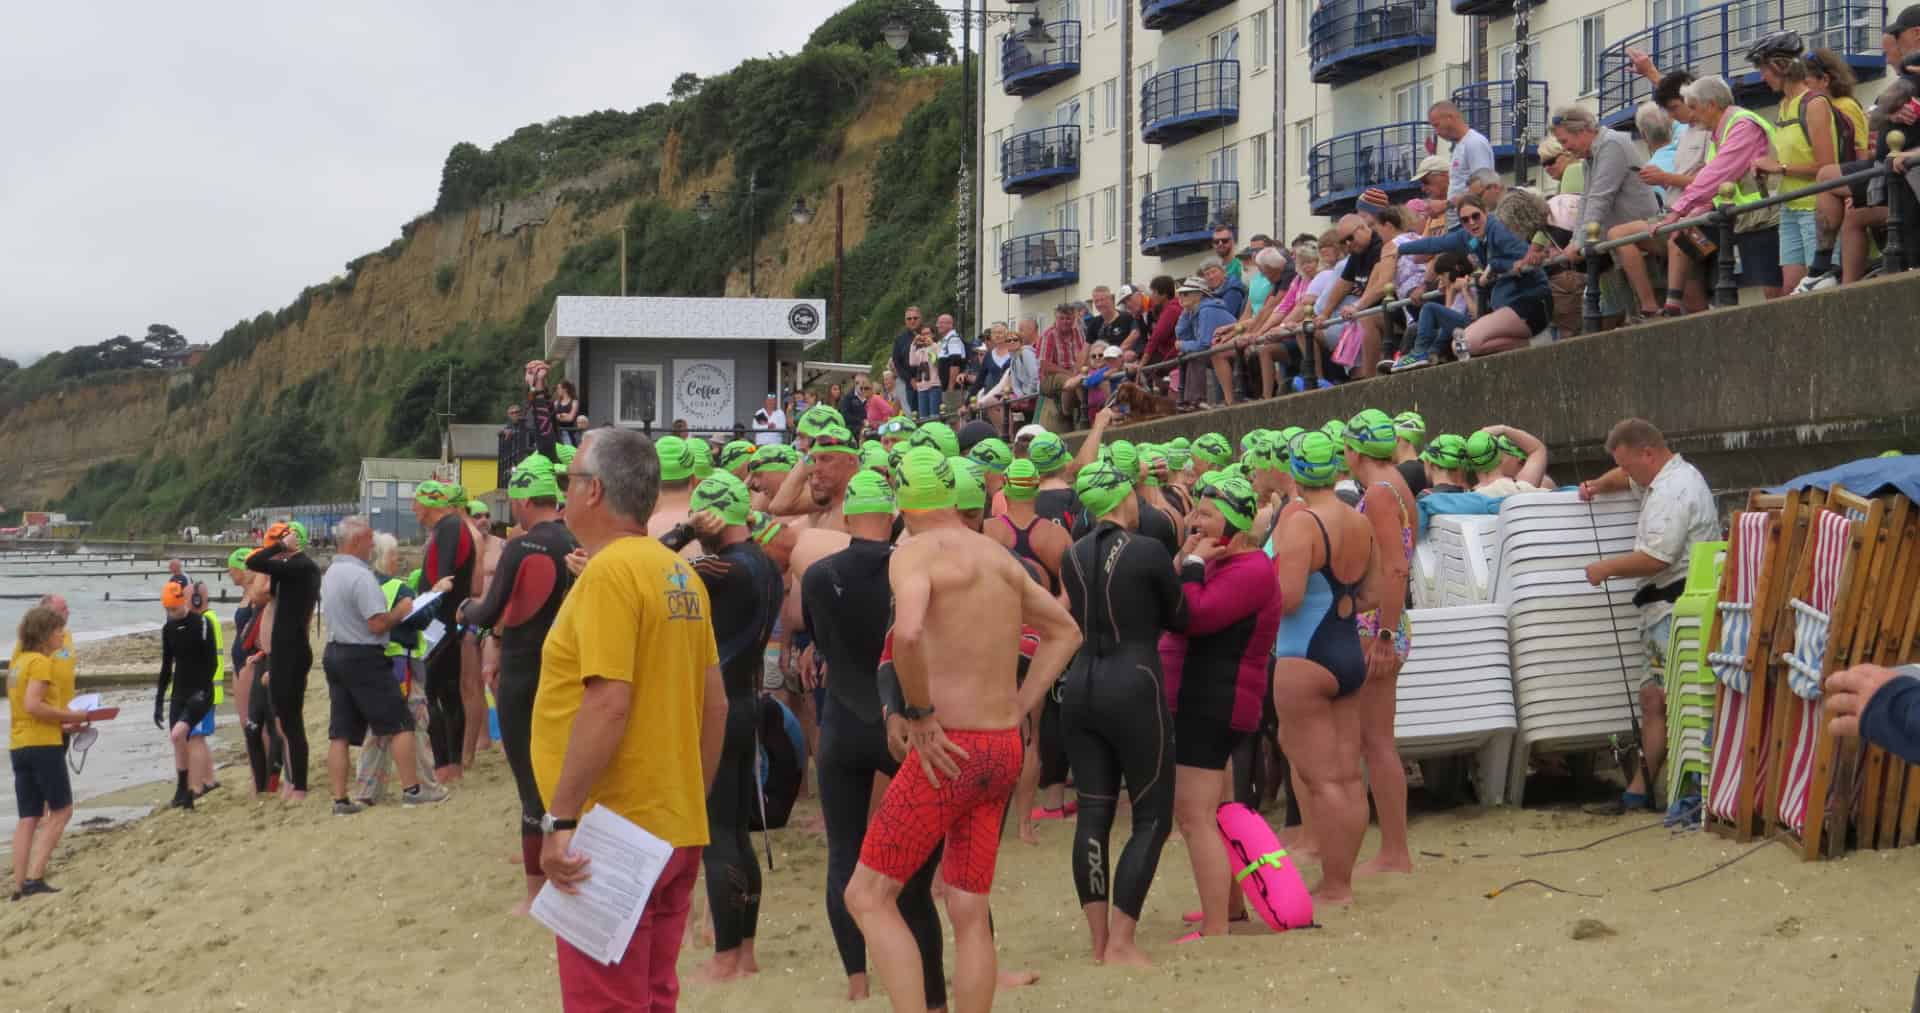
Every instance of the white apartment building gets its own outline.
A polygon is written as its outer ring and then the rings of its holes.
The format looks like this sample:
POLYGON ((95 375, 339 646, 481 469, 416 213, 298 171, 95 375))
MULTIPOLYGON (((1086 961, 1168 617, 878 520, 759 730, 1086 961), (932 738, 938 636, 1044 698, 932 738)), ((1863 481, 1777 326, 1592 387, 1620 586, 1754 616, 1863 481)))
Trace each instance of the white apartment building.
MULTIPOLYGON (((1404 197, 1420 157, 1450 148, 1432 135, 1425 114, 1435 100, 1451 98, 1492 142, 1502 169, 1510 175, 1516 154, 1514 0, 1040 0, 1015 4, 985 32, 982 81, 980 321, 1034 317, 1046 325, 1055 304, 1088 299, 1093 288, 1188 274, 1206 257, 1213 224, 1231 223, 1241 245, 1258 233, 1284 240, 1300 232, 1320 232, 1370 186, 1404 197), (1035 55, 1021 40, 1031 10, 1055 41, 1035 55)), ((1884 69, 1879 43, 1887 9, 1881 0, 1558 0, 1529 6, 1529 147, 1547 135, 1550 109, 1575 102, 1596 110, 1607 124, 1630 130, 1633 111, 1653 87, 1626 64, 1627 47, 1647 49, 1660 67, 1727 76, 1745 103, 1770 112, 1775 101, 1743 58, 1749 42, 1770 31, 1792 30, 1847 57, 1862 80, 1862 101, 1876 92, 1884 69)))

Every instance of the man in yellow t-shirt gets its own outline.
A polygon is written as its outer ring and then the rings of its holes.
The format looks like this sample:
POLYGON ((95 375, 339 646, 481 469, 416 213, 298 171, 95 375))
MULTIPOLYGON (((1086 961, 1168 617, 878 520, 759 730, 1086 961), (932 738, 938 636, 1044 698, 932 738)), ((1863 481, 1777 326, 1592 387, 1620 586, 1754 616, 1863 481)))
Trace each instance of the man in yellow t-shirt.
POLYGON ((534 702, 530 750, 534 774, 548 813, 543 823, 542 869, 556 889, 572 893, 593 871, 570 847, 574 826, 586 809, 601 804, 668 842, 675 849, 647 902, 624 957, 607 967, 558 939, 558 967, 564 1005, 569 1009, 640 1008, 672 1010, 679 990, 675 965, 703 846, 709 841, 705 803, 721 754, 726 710, 708 597, 692 567, 645 533, 659 493, 660 463, 651 441, 632 430, 602 429, 590 431, 566 473, 568 527, 591 558, 564 602, 544 645, 541 682, 534 702))

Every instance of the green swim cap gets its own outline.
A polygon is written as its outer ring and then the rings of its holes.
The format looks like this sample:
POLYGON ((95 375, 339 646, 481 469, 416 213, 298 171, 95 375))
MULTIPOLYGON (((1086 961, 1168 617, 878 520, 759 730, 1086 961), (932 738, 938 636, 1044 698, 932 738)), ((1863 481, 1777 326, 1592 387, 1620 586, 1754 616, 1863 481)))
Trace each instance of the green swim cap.
POLYGON ((1117 440, 1109 445, 1111 463, 1130 483, 1137 482, 1139 474, 1139 450, 1131 441, 1117 440))
POLYGON ((414 496, 415 502, 431 509, 446 508, 453 504, 444 484, 436 480, 429 479, 418 484, 414 496))
POLYGON ((759 447, 754 451, 750 468, 750 473, 780 473, 792 471, 799 463, 799 453, 794 447, 784 444, 770 444, 759 447))
POLYGON ((293 533, 297 536, 298 544, 303 547, 309 546, 308 528, 301 522, 296 520, 289 522, 288 526, 293 533))
POLYGON ((1368 408, 1355 415, 1346 425, 1344 444, 1346 448, 1367 457, 1379 460, 1390 460, 1397 446, 1398 437, 1393 420, 1380 410, 1368 408))
POLYGON ((751 513, 751 495, 744 482, 730 472, 721 469, 699 483, 691 496, 689 512, 710 511, 717 514, 726 525, 748 525, 751 513))
POLYGON ((1192 453, 1194 457, 1215 467, 1223 467, 1231 461, 1233 454, 1231 446, 1223 435, 1216 432, 1210 432, 1196 439, 1192 446, 1192 453))
POLYGON ((991 437, 982 440, 975 444, 968 456, 984 465, 988 470, 998 474, 1006 474, 1013 459, 1012 451, 1004 441, 996 437, 991 437))
POLYGON ((1208 485, 1201 497, 1214 504, 1226 520, 1232 534, 1249 530, 1258 507, 1258 502, 1252 486, 1246 478, 1236 475, 1228 475, 1208 485))
POLYGON ((1323 431, 1307 431, 1299 436, 1292 445, 1289 466, 1291 474, 1299 485, 1312 488, 1325 488, 1335 484, 1339 474, 1337 463, 1343 456, 1333 438, 1323 431))
POLYGON ((1465 462, 1466 441, 1456 434, 1447 433, 1436 436, 1421 455, 1421 460, 1432 464, 1441 469, 1450 471, 1462 468, 1465 462))
POLYGON ((686 442, 694 457, 693 474, 696 479, 705 479, 714 473, 713 449, 709 441, 704 438, 689 438, 686 442))
POLYGON ((556 500, 561 496, 553 462, 537 452, 525 458, 513 469, 509 482, 508 494, 511 499, 551 498, 556 500))
POLYGON ((1166 445, 1171 448, 1177 448, 1184 451, 1191 451, 1191 442, 1185 436, 1176 436, 1166 445))
POLYGON ((1256 427, 1244 434, 1238 442, 1239 453, 1244 456, 1254 442, 1262 437, 1267 431, 1256 427))
POLYGON ((967 457, 956 455, 948 459, 955 479, 956 508, 963 511, 986 509, 984 481, 985 466, 967 457))
POLYGON ((1027 501, 1035 498, 1038 494, 1039 472, 1031 460, 1026 458, 1020 458, 1011 462, 1007 468, 1006 479, 1003 490, 1009 500, 1027 501))
POLYGON ((911 419, 905 416, 896 416, 882 424, 878 430, 880 437, 899 436, 910 436, 915 430, 915 424, 911 419))
POLYGON ((1323 424, 1321 431, 1331 437, 1338 443, 1344 443, 1347 426, 1343 420, 1332 419, 1323 424))
POLYGON ((470 498, 462 484, 454 483, 446 486, 445 491, 451 505, 459 506, 468 502, 470 498))
POLYGON ((662 481, 684 481, 693 475, 695 463, 694 452, 686 439, 671 434, 662 437, 654 444, 660 460, 662 481))
POLYGON ((490 517, 490 506, 483 500, 474 499, 469 501, 467 506, 468 512, 471 516, 482 517, 490 517))
POLYGON ((570 464, 577 453, 577 446, 561 443, 555 446, 557 464, 563 467, 570 464))
POLYGON ((764 547, 776 537, 784 526, 770 514, 760 511, 753 511, 749 518, 749 527, 753 540, 764 547))
POLYGON ((899 468, 906 452, 911 448, 902 442, 887 451, 888 470, 885 476, 888 480, 890 485, 896 488, 899 486, 899 468))
POLYGON ((1058 435, 1048 432, 1036 435, 1031 441, 1028 450, 1028 459, 1032 461, 1038 473, 1044 476, 1062 470, 1070 462, 1070 457, 1062 440, 1058 435))
POLYGON ((1162 446, 1171 472, 1183 472, 1189 468, 1191 461, 1191 453, 1185 438, 1177 438, 1162 446))
POLYGON ((1164 484, 1156 471, 1169 466, 1166 450, 1158 445, 1147 444, 1140 447, 1140 460, 1143 467, 1144 482, 1147 486, 1158 487, 1164 484))
POLYGON ((1500 453, 1523 460, 1527 457, 1526 452, 1520 448, 1518 444, 1508 436, 1502 435, 1496 438, 1496 440, 1500 453))
POLYGON ((753 443, 745 440, 735 440, 727 443, 720 452, 717 464, 722 470, 731 471, 742 463, 751 460, 757 451, 753 443))
POLYGON ((889 468, 888 453, 878 440, 868 440, 860 446, 859 455, 862 467, 869 468, 884 472, 889 468))
POLYGON ((1896 449, 1883 452, 1877 456, 1880 458, 1895 458, 1904 456, 1902 451, 1896 449))
POLYGON ((1289 426, 1279 432, 1276 437, 1274 446, 1276 454, 1283 463, 1290 458, 1292 445, 1296 439, 1307 431, 1301 426, 1289 426))
POLYGON ((895 507, 895 499, 892 487, 888 483, 885 477, 871 470, 862 470, 849 481, 843 503, 843 514, 850 517, 871 514, 893 514, 895 507))
POLYGON ((1426 424, 1423 416, 1415 411, 1409 410, 1402 412, 1393 418, 1393 424, 1398 438, 1406 441, 1417 448, 1425 440, 1426 424))
POLYGON ((800 417, 796 424, 797 434, 811 438, 829 426, 845 426, 844 418, 835 407, 820 403, 808 408, 800 417))
POLYGON ((227 559, 227 566, 231 569, 245 569, 247 561, 253 550, 246 548, 234 549, 227 559))
POLYGON ((1244 479, 1248 478, 1244 464, 1238 461, 1235 461, 1217 470, 1221 471, 1225 476, 1238 477, 1244 479))
POLYGON ((895 495, 901 510, 918 512, 933 511, 954 507, 956 500, 956 484, 953 469, 947 458, 933 447, 912 447, 902 458, 899 470, 901 484, 895 495))
POLYGON ((1076 478, 1074 489, 1076 496, 1094 518, 1103 517, 1119 506, 1134 489, 1122 472, 1109 462, 1097 462, 1081 470, 1076 478))
POLYGON ((1255 471, 1281 471, 1285 469, 1286 456, 1278 447, 1278 435, 1266 430, 1260 430, 1253 434, 1249 434, 1252 438, 1242 455, 1241 463, 1249 474, 1255 471))
POLYGON ((945 423, 937 421, 930 421, 920 425, 909 440, 912 447, 930 446, 939 451, 944 456, 951 458, 959 455, 958 439, 953 429, 945 423))
POLYGON ((1466 438, 1465 455, 1468 464, 1477 472, 1486 472, 1492 470, 1498 461, 1499 447, 1495 438, 1484 431, 1479 431, 1466 438))
POLYGON ((850 433, 843 425, 830 425, 821 428, 814 436, 809 449, 809 454, 838 453, 857 456, 858 450, 850 433))

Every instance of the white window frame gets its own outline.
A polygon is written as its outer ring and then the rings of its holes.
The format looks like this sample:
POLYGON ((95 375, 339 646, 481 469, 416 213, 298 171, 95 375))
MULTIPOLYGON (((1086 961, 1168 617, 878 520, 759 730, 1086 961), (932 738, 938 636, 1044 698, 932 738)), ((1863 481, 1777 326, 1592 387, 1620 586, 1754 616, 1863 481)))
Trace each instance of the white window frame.
POLYGON ((1055 206, 1053 213, 1053 229, 1058 230, 1066 230, 1079 231, 1079 203, 1077 198, 1070 198, 1055 206))
POLYGON ((1313 119, 1309 118, 1295 123, 1296 145, 1298 152, 1300 177, 1304 180, 1309 179, 1311 164, 1311 153, 1315 143, 1315 127, 1313 119))
POLYGON ((1297 41, 1297 50, 1303 52, 1309 48, 1311 40, 1311 18, 1315 5, 1315 0, 1298 0, 1297 7, 1298 12, 1296 37, 1297 41))
POLYGON ((1605 31, 1605 12, 1601 12, 1580 18, 1580 96, 1596 94, 1601 75, 1599 64, 1600 58, 1607 45, 1605 31))
POLYGON ((1085 215, 1086 228, 1082 230, 1082 241, 1084 246, 1090 247, 1094 245, 1097 237, 1094 226, 1096 221, 1097 207, 1096 195, 1088 195, 1085 199, 1086 208, 1085 215))
POLYGON ((1082 97, 1078 92, 1067 99, 1060 102, 1056 105, 1054 117, 1054 126, 1082 126, 1083 105, 1082 97))
POLYGON ((1139 175, 1140 192, 1142 200, 1153 193, 1153 173, 1148 172, 1139 175))
POLYGON ((1411 122, 1425 120, 1428 110, 1435 101, 1435 81, 1431 75, 1394 89, 1392 96, 1394 122, 1411 122), (1412 101, 1403 102, 1404 98, 1412 101))
POLYGON ((998 276, 1000 271, 1001 257, 1000 253, 1004 243, 1004 225, 997 224, 992 227, 991 233, 992 239, 990 248, 994 254, 989 258, 994 276, 998 276))
POLYGON ((1514 78, 1517 59, 1517 45, 1509 43, 1500 47, 1496 50, 1495 63, 1496 72, 1493 76, 1495 80, 1505 80, 1510 81, 1514 78))
POLYGON ((367 493, 368 497, 374 499, 381 499, 393 494, 390 489, 391 483, 386 481, 369 481, 367 493))
POLYGON ((1270 63, 1267 49, 1268 11, 1254 11, 1250 19, 1248 34, 1251 48, 1250 61, 1255 73, 1262 73, 1270 63))
POLYGON ((1152 60, 1147 60, 1137 66, 1135 88, 1136 94, 1143 93, 1145 84, 1155 76, 1156 70, 1156 63, 1152 60))
POLYGON ((1081 20, 1079 16, 1079 0, 1061 0, 1060 6, 1061 16, 1059 20, 1077 22, 1081 20))
POLYGON ((1116 131, 1119 117, 1118 112, 1119 92, 1117 76, 1106 80, 1101 87, 1102 98, 1105 104, 1105 132, 1111 133, 1116 131))
POLYGON ((1105 22, 1109 25, 1118 24, 1123 5, 1123 0, 1105 0, 1105 22))
POLYGON ((664 367, 659 364, 621 363, 615 365, 614 388, 615 411, 613 417, 616 425, 627 428, 639 428, 649 425, 657 430, 663 423, 660 417, 661 403, 667 392, 664 367), (631 372, 649 372, 653 374, 656 397, 654 408, 655 417, 650 420, 625 418, 627 414, 624 395, 624 377, 631 372))
POLYGON ((1104 241, 1110 243, 1118 240, 1118 186, 1109 186, 1103 191, 1102 218, 1104 241))
POLYGON ((1239 171, 1239 145, 1230 144, 1207 152, 1207 178, 1208 182, 1229 181, 1238 182, 1241 178, 1239 171))
POLYGON ((991 177, 998 178, 1002 175, 1003 159, 1003 147, 1005 140, 1005 128, 993 131, 991 138, 992 143, 990 156, 992 168, 991 177))
POLYGON ((1084 106, 1086 113, 1086 119, 1084 131, 1089 139, 1095 134, 1098 120, 1097 89, 1089 87, 1084 94, 1084 106))
POLYGON ((1250 168, 1254 174, 1252 195, 1264 194, 1269 189, 1271 140, 1269 133, 1261 133, 1248 142, 1250 168))
POLYGON ((1010 36, 1010 32, 1002 32, 996 36, 989 54, 992 58, 987 60, 994 67, 994 79, 997 83, 1003 80, 1002 61, 999 57, 1004 53, 1007 41, 1010 36))
POLYGON ((1236 24, 1209 35, 1207 42, 1208 60, 1238 60, 1237 48, 1240 38, 1240 31, 1236 24))

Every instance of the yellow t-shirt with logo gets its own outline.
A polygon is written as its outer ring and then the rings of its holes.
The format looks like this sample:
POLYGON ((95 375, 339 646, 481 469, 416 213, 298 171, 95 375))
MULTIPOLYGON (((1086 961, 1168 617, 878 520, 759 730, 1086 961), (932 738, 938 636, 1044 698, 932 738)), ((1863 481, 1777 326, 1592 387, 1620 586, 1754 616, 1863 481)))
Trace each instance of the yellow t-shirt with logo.
POLYGON ((8 682, 11 727, 9 737, 9 749, 17 749, 39 746, 60 746, 63 742, 61 724, 57 721, 45 721, 29 716, 26 706, 28 684, 35 681, 48 683, 49 687, 44 699, 49 706, 65 709, 74 696, 74 665, 60 666, 53 657, 37 652, 21 652, 17 648, 11 659, 8 682))
POLYGON ((616 754, 589 793, 588 806, 603 804, 676 847, 704 846, 709 840, 700 745, 706 671, 719 663, 709 602, 703 582, 686 562, 650 537, 629 536, 598 551, 569 592, 544 643, 540 683, 533 709, 530 754, 542 798, 551 800, 563 764, 572 727, 583 700, 585 678, 595 677, 629 683, 633 689, 626 730, 616 754))

